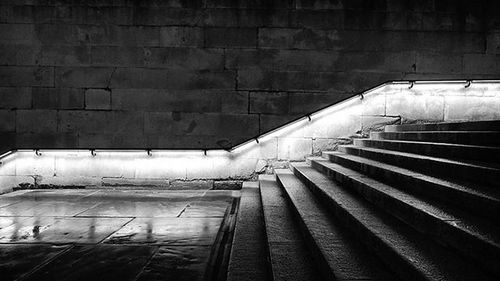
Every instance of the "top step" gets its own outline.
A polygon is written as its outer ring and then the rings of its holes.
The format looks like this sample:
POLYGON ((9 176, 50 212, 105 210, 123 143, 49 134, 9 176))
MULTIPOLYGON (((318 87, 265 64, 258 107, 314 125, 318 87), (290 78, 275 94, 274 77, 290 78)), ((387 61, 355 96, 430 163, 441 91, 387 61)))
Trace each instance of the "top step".
POLYGON ((500 131, 500 120, 491 120, 489 121, 483 121, 461 122, 452 122, 438 123, 416 124, 392 125, 385 126, 385 132, 417 131, 500 131))

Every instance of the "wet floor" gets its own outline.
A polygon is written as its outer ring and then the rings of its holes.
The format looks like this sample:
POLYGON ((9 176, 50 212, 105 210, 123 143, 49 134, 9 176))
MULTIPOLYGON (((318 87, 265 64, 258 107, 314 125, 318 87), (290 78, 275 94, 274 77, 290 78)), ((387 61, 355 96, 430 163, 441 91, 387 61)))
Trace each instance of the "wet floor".
POLYGON ((14 192, 0 196, 0 280, 181 280, 210 280, 218 261, 223 259, 221 241, 225 241, 239 195, 239 191, 144 191, 122 190, 32 190, 14 192))

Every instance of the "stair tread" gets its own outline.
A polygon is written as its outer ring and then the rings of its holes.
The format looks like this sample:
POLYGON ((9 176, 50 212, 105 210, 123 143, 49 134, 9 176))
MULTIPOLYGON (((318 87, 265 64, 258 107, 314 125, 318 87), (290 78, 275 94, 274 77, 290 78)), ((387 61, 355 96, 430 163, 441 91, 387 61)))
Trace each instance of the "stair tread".
POLYGON ((274 175, 259 175, 259 182, 266 229, 269 252, 272 272, 275 280, 318 280, 320 279, 317 273, 309 252, 298 227, 294 222, 293 216, 282 190, 277 184, 274 175))
POLYGON ((393 155, 401 156, 410 158, 414 158, 433 161, 452 164, 459 165, 463 165, 476 168, 486 169, 497 172, 500 172, 500 169, 492 167, 481 165, 475 163, 471 163, 467 161, 447 159, 445 158, 436 157, 423 155, 412 153, 397 151, 383 149, 367 147, 362 147, 351 145, 343 145, 343 147, 355 148, 356 149, 369 151, 388 154, 393 155))
MULTIPOLYGON (((451 182, 446 180, 421 173, 408 169, 393 165, 359 156, 333 151, 326 151, 325 154, 334 154, 354 161, 363 163, 369 165, 376 166, 383 169, 402 174, 418 178, 424 181, 434 182, 440 185, 445 186, 449 188, 455 189, 472 194, 483 197, 500 202, 500 191, 495 190, 491 188, 484 187, 478 188, 470 187, 471 183, 462 184, 451 182)), ((474 186, 476 187, 479 185, 475 184, 474 186)))
POLYGON ((396 188, 371 178, 361 173, 324 159, 313 159, 316 161, 329 168, 340 172, 365 184, 389 197, 404 203, 416 212, 421 212, 444 221, 457 228, 457 230, 463 231, 488 242, 494 247, 500 248, 500 230, 488 223, 480 221, 475 217, 470 216, 458 210, 444 206, 430 200, 425 200, 396 188))
POLYGON ((499 147, 492 146, 478 145, 460 144, 454 143, 434 142, 420 141, 400 140, 378 139, 377 139, 364 138, 360 140, 366 140, 378 142, 397 143, 406 143, 418 145, 426 145, 445 146, 454 147, 467 148, 471 148, 486 149, 494 151, 500 151, 499 147))
POLYGON ((472 264, 461 259, 452 252, 439 246, 434 242, 430 241, 424 236, 413 231, 398 220, 386 214, 375 208, 366 201, 356 197, 339 186, 328 178, 305 163, 295 163, 291 165, 312 182, 326 195, 340 205, 357 221, 372 233, 376 235, 378 239, 395 251, 411 266, 415 266, 421 272, 430 280, 482 280, 493 279, 480 269, 476 267, 472 264))
POLYGON ((468 127, 468 130, 475 129, 481 129, 487 127, 492 127, 496 129, 500 130, 500 120, 486 120, 484 121, 450 122, 428 123, 403 124, 399 125, 387 125, 388 129, 398 129, 403 130, 409 128, 409 129, 414 128, 420 128, 424 130, 429 127, 448 129, 450 127, 468 127))
POLYGON ((324 258, 333 272, 335 279, 342 280, 353 280, 357 279, 368 280, 399 280, 388 271, 372 255, 367 255, 365 250, 344 231, 339 225, 320 204, 308 188, 297 178, 293 174, 290 170, 277 169, 275 172, 290 200, 295 207, 298 213, 324 258))

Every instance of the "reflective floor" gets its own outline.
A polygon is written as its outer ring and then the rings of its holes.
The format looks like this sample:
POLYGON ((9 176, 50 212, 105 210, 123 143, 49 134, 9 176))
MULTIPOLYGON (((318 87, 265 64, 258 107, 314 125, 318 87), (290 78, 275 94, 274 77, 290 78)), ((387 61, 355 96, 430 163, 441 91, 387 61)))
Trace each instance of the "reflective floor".
POLYGON ((65 190, 30 190, 0 195, 0 280, 202 280, 213 271, 214 261, 219 254, 221 237, 226 234, 223 230, 234 213, 239 191, 201 191, 65 190))

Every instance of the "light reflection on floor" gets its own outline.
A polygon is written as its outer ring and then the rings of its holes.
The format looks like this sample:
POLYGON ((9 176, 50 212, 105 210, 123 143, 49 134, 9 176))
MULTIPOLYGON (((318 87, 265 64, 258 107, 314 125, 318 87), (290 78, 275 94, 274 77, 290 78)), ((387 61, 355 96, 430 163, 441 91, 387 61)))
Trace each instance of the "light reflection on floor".
POLYGON ((31 190, 0 195, 0 268, 1 280, 15 280, 20 278, 24 280, 203 280, 212 251, 220 236, 220 229, 240 193, 236 191, 149 191, 119 190, 31 190))

